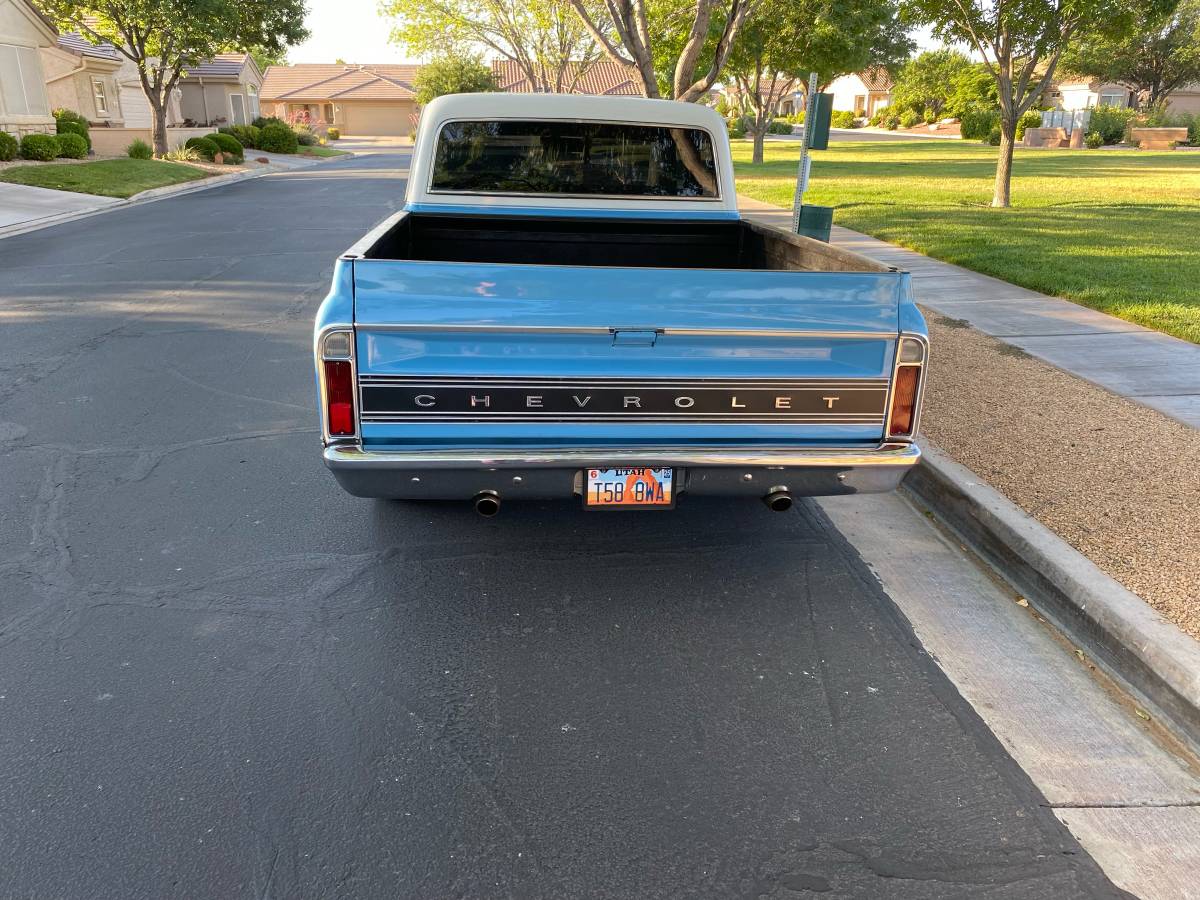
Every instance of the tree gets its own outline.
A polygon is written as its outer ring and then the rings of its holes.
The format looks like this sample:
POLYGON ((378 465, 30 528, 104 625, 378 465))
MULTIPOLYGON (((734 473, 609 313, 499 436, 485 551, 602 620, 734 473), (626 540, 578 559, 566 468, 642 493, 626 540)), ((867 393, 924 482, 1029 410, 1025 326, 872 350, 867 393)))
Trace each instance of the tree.
POLYGON ((516 64, 535 92, 570 92, 602 54, 583 24, 576 16, 566 0, 381 0, 381 12, 396 19, 391 38, 416 55, 459 56, 475 54, 482 48, 516 64))
POLYGON ((1154 106, 1164 102, 1172 92, 1186 84, 1200 81, 1200 0, 1183 0, 1175 10, 1138 8, 1134 26, 1128 34, 1114 38, 1100 34, 1085 34, 1063 55, 1062 66, 1072 73, 1125 85, 1137 92, 1143 105, 1154 106))
POLYGON ((1131 27, 1131 12, 1138 7, 1162 5, 1173 0, 906 0, 906 10, 913 21, 932 25, 936 36, 948 42, 969 44, 980 56, 997 86, 1001 136, 992 203, 993 207, 1010 207, 1012 161, 1018 120, 1043 94, 1066 47, 1082 29, 1104 34, 1121 34, 1131 27))
POLYGON ((764 0, 605 0, 602 10, 588 0, 569 0, 592 38, 613 61, 638 71, 644 96, 656 98, 663 97, 694 102, 703 99, 712 88, 724 67, 740 29, 764 0), (678 43, 678 52, 656 53, 656 45, 678 43))
POLYGON ((736 84, 738 96, 753 115, 749 129, 754 141, 752 162, 763 161, 763 142, 782 99, 802 85, 809 72, 816 72, 822 88, 841 75, 861 70, 873 64, 891 66, 911 52, 912 45, 897 19, 897 8, 891 0, 764 0, 764 4, 744 26, 735 42, 726 67, 736 84))
POLYGON ((900 70, 893 88, 891 106, 897 111, 911 110, 922 116, 928 109, 937 118, 941 118, 943 112, 950 104, 956 88, 965 74, 973 68, 971 61, 963 54, 948 47, 939 50, 927 51, 908 61, 900 70))
POLYGON ((415 97, 418 104, 425 105, 436 97, 448 94, 497 91, 497 85, 490 68, 482 63, 479 57, 459 55, 451 56, 447 55, 433 61, 421 67, 414 80, 415 97))
POLYGON ((42 0, 43 10, 65 30, 76 31, 98 41, 108 41, 136 65, 142 88, 153 113, 153 139, 156 154, 167 153, 166 118, 169 97, 189 66, 195 65, 226 49, 259 50, 269 55, 283 54, 286 48, 309 36, 303 25, 305 10, 304 0, 42 0))
MULTIPOLYGON (((276 52, 258 47, 253 47, 246 50, 254 60, 260 72, 265 72, 268 67, 275 66, 284 66, 288 64, 286 51, 276 52)), ((236 51, 236 46, 225 49, 236 51)))

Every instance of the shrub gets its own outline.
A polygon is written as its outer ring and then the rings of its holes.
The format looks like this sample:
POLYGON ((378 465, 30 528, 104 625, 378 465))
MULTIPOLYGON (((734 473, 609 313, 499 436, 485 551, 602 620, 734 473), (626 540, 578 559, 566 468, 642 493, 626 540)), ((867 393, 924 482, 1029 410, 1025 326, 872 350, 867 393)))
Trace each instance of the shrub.
POLYGON ((986 143, 995 146, 999 146, 1001 142, 1001 128, 999 124, 995 124, 990 130, 986 138, 986 143))
POLYGON ((80 135, 68 132, 58 135, 59 151, 57 155, 64 158, 83 159, 88 156, 88 148, 86 140, 80 135))
POLYGON ((295 132, 285 124, 275 121, 262 126, 259 141, 259 149, 269 152, 288 154, 298 153, 298 141, 295 132))
POLYGON ((894 112, 889 112, 883 118, 882 123, 885 128, 889 130, 895 130, 899 127, 900 119, 899 115, 894 112))
POLYGON ((915 111, 910 109, 903 112, 900 116, 899 122, 900 126, 907 129, 915 127, 921 120, 915 111))
POLYGON ((831 126, 837 128, 853 128, 855 120, 854 112, 847 110, 832 111, 831 118, 831 126))
POLYGON ((134 159, 141 159, 148 160, 152 158, 153 154, 151 146, 147 143, 139 139, 135 139, 126 149, 127 156, 134 159))
POLYGON ((937 115, 933 110, 927 108, 924 112, 923 120, 925 124, 930 125, 936 124, 937 120, 938 120, 937 115))
POLYGON ((1031 109, 1023 113, 1017 122, 1015 140, 1019 142, 1023 139, 1025 132, 1027 128, 1038 128, 1041 124, 1041 111, 1031 109))
POLYGON ((220 146, 207 137, 191 137, 185 143, 185 148, 189 148, 195 150, 203 159, 212 161, 216 153, 220 152, 220 146))
POLYGON ((252 125, 260 129, 269 124, 287 125, 281 118, 273 116, 266 117, 260 116, 252 120, 252 125))
POLYGON ((183 146, 178 146, 167 153, 164 158, 170 161, 181 162, 197 162, 204 158, 195 147, 183 146))
POLYGON ((784 120, 773 120, 768 127, 768 133, 780 135, 789 135, 793 133, 792 125, 788 122, 784 120))
POLYGON ((55 159, 59 154, 61 148, 58 137, 46 134, 34 133, 25 136, 20 143, 20 156, 24 159, 42 161, 49 161, 55 159))
POLYGON ((91 150, 91 143, 87 126, 72 120, 65 120, 61 119, 56 121, 56 129, 59 136, 70 134, 79 137, 84 141, 86 150, 91 150))
POLYGON ((225 133, 218 132, 206 136, 206 138, 216 144, 222 153, 236 158, 239 160, 243 159, 244 146, 233 136, 225 133))
POLYGON ((1087 148, 1092 149, 1098 149, 1103 146, 1103 137, 1097 131, 1090 131, 1085 134, 1084 142, 1087 148))
POLYGON ((7 132, 0 130, 0 162, 6 162, 14 160, 17 155, 19 147, 17 140, 12 135, 7 132))
POLYGON ((729 137, 735 139, 740 139, 745 137, 746 131, 743 120, 739 117, 734 119, 727 120, 727 128, 729 137))
POLYGON ((233 135, 244 148, 256 148, 258 144, 260 129, 252 125, 232 126, 233 135))
POLYGON ((319 140, 316 134, 306 127, 296 129, 296 138, 299 145, 304 146, 314 146, 318 144, 319 140))
POLYGON ((340 133, 339 129, 330 127, 327 131, 326 136, 328 140, 336 140, 340 139, 340 133))
POLYGON ((995 109, 977 106, 973 106, 963 110, 960 119, 960 132, 963 139, 972 140, 986 140, 993 127, 997 125, 999 120, 999 112, 995 109))
POLYGON ((1135 110, 1120 107, 1106 106, 1092 108, 1088 126, 1088 130, 1100 133, 1105 144, 1114 144, 1123 141, 1127 130, 1134 120, 1137 114, 1135 110))

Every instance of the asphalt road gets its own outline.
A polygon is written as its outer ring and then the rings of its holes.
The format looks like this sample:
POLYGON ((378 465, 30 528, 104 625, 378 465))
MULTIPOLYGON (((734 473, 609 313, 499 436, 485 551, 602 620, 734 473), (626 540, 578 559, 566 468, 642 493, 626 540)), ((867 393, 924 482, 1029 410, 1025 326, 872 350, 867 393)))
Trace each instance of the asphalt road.
POLYGON ((1096 898, 1116 893, 929 657, 861 561, 814 504, 780 516, 748 502, 687 502, 667 514, 585 515, 573 504, 509 504, 496 520, 479 519, 468 507, 374 503, 342 495, 319 461, 310 369, 310 322, 337 253, 401 202, 403 154, 367 156, 159 202, 0 241, 0 898, 471 897, 881 897, 1096 898))

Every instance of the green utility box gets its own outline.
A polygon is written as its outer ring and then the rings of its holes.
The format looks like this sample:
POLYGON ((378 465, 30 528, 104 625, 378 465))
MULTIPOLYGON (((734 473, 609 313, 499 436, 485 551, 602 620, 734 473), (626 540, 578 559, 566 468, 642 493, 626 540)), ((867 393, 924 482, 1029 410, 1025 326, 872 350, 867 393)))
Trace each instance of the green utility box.
POLYGON ((834 207, 806 204, 801 207, 800 213, 798 234, 826 242, 830 240, 834 207))
POLYGON ((815 113, 812 124, 812 133, 810 141, 810 149, 817 150, 823 150, 828 148, 831 124, 833 94, 819 93, 816 96, 815 113))

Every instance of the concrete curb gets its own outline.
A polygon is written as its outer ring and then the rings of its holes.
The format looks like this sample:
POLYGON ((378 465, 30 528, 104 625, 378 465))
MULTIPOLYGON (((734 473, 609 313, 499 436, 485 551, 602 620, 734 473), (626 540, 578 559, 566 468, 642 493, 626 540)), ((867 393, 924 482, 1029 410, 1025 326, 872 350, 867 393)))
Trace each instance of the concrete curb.
POLYGON ((1109 577, 1083 555, 967 469, 923 441, 924 456, 920 465, 906 478, 903 487, 985 560, 1040 612, 1149 709, 1158 720, 1194 748, 1200 748, 1200 644, 1158 615, 1146 602, 1109 577))
POLYGON ((82 210, 11 225, 0 229, 0 239, 27 233, 54 226, 174 196, 204 191, 255 178, 309 168, 323 163, 350 158, 356 155, 348 151, 343 156, 298 160, 292 165, 271 165, 258 169, 213 176, 200 180, 146 190, 126 199, 122 199, 88 210, 82 210))

